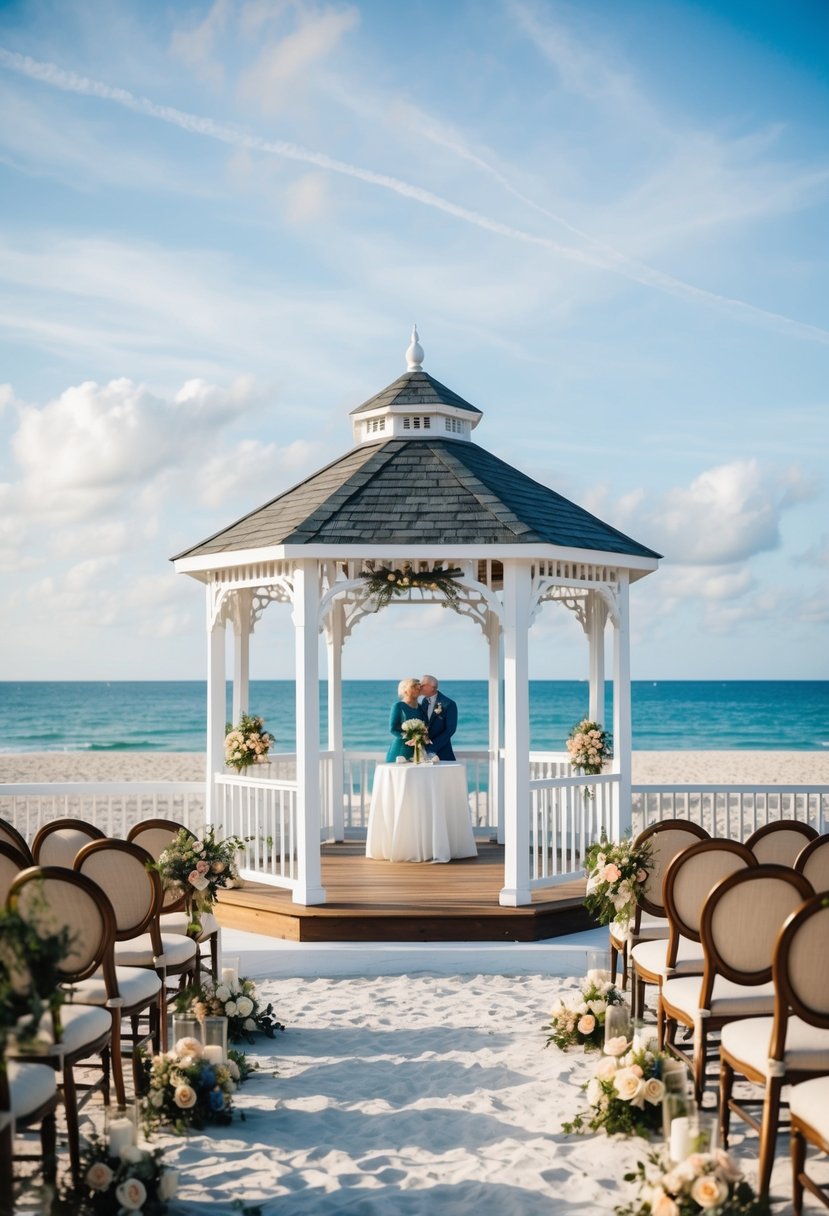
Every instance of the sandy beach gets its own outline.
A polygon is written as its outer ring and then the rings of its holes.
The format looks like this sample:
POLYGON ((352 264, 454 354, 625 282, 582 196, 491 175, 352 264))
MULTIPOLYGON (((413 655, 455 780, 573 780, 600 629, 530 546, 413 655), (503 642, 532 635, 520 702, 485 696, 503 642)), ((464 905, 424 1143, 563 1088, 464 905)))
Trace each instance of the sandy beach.
MULTIPOLYGON (((784 784, 829 785, 829 749, 821 751, 642 751, 633 753, 633 783, 638 784, 784 784)), ((0 783, 43 783, 130 781, 200 781, 204 779, 205 757, 200 753, 125 752, 48 752, 0 753, 0 783)))
MULTIPOLYGON (((565 1136, 561 1123, 585 1107, 582 1088, 592 1073, 596 1055, 544 1047, 544 1026, 556 997, 578 984, 543 974, 485 975, 473 973, 457 976, 418 974, 364 978, 298 978, 261 982, 259 995, 272 1001, 287 1030, 273 1041, 260 1037, 248 1051, 262 1067, 238 1092, 236 1105, 246 1120, 185 1137, 155 1136, 181 1177, 176 1210, 193 1216, 206 1210, 225 1216, 239 1210, 234 1202, 261 1204, 263 1216, 420 1216, 438 1211, 446 1216, 547 1216, 551 1213, 608 1214, 629 1195, 623 1177, 649 1149, 645 1141, 595 1134, 565 1136)), ((781 1137, 772 1182, 776 1213, 791 1211, 787 1137, 781 1137)), ((733 1156, 752 1181, 756 1167, 756 1138, 736 1122, 732 1142, 733 1156)), ((829 1162, 815 1165, 814 1176, 829 1181, 829 1162)))

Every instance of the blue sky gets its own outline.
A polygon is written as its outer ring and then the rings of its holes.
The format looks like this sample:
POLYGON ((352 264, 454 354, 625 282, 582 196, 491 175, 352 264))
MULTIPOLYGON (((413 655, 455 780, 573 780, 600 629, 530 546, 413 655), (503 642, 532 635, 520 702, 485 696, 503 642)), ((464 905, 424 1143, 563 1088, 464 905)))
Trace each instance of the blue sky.
MULTIPOLYGON (((523 0, 319 3, 261 0, 170 3, 28 0, 0 5, 0 643, 1 678, 200 678, 205 672, 204 607, 200 585, 174 573, 167 559, 303 478, 352 445, 348 411, 401 374, 412 321, 418 322, 428 371, 485 412, 475 440, 666 556, 661 569, 633 589, 633 678, 829 678, 829 525, 828 498, 829 8, 821 2, 713 3, 523 0)), ((344 651, 345 676, 388 677, 430 666, 447 679, 486 675, 484 643, 469 623, 428 608, 385 613, 360 625, 344 651)), ((532 674, 556 679, 586 676, 586 648, 572 616, 550 604, 531 633, 532 674)), ((284 678, 293 672, 289 613, 272 607, 254 638, 254 674, 284 678)))

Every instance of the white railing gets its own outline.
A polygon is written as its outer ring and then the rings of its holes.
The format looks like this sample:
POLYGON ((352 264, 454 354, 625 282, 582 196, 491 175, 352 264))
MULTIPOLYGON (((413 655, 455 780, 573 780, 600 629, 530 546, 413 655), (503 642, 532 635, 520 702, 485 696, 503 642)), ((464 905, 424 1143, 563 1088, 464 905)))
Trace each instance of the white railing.
POLYGON ((678 818, 693 821, 714 836, 744 841, 753 831, 769 822, 785 819, 796 819, 810 824, 821 834, 829 830, 829 789, 824 786, 794 785, 790 786, 682 785, 670 786, 634 785, 632 789, 632 825, 634 835, 653 823, 666 818, 678 818))
POLYGON ((583 875, 586 850, 605 833, 609 838, 613 834, 619 777, 615 774, 556 777, 530 780, 531 817, 530 824, 530 887, 535 890, 555 886, 583 875))
POLYGON ((63 817, 79 818, 94 824, 110 836, 125 838, 131 827, 138 822, 154 818, 171 819, 199 833, 205 824, 205 782, 110 782, 106 783, 20 784, 0 785, 0 817, 13 824, 30 842, 38 829, 45 823, 63 817))
POLYGON ((222 835, 237 835, 246 842, 240 866, 241 877, 276 886, 292 888, 298 880, 297 829, 297 782, 260 777, 250 780, 243 776, 216 775, 216 819, 222 826, 222 835))

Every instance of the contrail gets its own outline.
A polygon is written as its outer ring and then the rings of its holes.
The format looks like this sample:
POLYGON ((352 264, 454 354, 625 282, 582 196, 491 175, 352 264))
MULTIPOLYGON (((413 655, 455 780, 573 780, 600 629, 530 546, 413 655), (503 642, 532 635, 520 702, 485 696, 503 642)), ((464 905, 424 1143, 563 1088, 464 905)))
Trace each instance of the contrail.
MULTIPOLYGON (((829 331, 692 285, 632 260, 567 224, 569 229, 595 246, 595 250, 581 250, 515 227, 462 206, 404 180, 355 165, 290 142, 268 140, 214 120, 157 103, 124 90, 0 47, 0 66, 60 90, 108 100, 134 112, 223 143, 311 165, 373 185, 442 212, 464 222, 503 237, 539 247, 555 255, 580 264, 611 271, 637 283, 723 310, 741 319, 749 319, 805 339, 829 345, 829 331)), ((479 166, 496 175, 511 192, 544 214, 545 209, 517 192, 495 169, 467 153, 479 166)), ((563 224, 561 218, 546 211, 549 217, 563 224)))

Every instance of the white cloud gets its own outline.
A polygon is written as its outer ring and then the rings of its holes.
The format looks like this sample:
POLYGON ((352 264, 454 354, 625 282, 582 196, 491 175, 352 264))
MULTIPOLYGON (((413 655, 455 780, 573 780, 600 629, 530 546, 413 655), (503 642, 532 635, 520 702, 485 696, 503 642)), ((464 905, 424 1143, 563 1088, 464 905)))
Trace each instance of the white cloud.
POLYGON ((301 14, 297 29, 263 46, 255 62, 240 74, 237 87, 238 95, 243 102, 253 105, 267 113, 277 112, 283 107, 289 95, 295 102, 297 89, 302 90, 320 63, 335 51, 343 37, 359 23, 358 9, 349 7, 339 10, 329 8, 317 13, 309 11, 301 14))
POLYGON ((316 443, 297 441, 280 448, 274 443, 264 444, 257 440, 242 440, 232 450, 215 453, 198 472, 199 500, 207 506, 217 506, 244 500, 250 508, 274 497, 275 487, 287 488, 295 474, 311 470, 318 450, 316 443))

